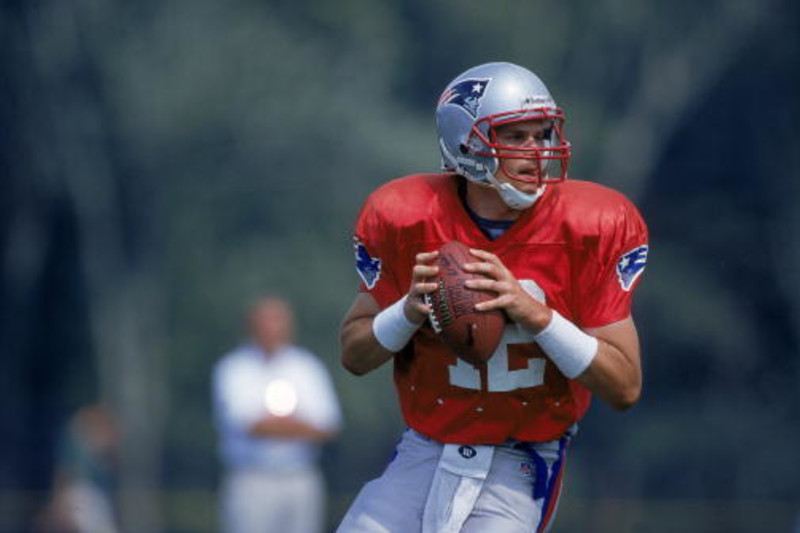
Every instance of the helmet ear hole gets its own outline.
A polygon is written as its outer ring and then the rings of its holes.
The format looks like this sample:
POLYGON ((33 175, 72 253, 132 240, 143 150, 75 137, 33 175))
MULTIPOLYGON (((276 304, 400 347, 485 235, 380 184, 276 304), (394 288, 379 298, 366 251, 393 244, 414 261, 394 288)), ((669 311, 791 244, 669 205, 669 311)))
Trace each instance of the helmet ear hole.
POLYGON ((469 147, 464 143, 460 143, 459 148, 460 151, 462 155, 466 155, 469 154, 469 147))

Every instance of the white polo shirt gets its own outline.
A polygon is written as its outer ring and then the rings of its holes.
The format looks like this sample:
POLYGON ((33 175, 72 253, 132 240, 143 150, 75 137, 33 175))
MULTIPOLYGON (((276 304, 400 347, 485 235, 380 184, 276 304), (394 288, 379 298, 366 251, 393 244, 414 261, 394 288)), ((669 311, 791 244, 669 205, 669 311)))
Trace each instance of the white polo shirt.
POLYGON ((337 430, 341 422, 341 409, 327 369, 319 359, 305 349, 287 345, 268 357, 260 347, 249 343, 234 350, 219 361, 213 370, 213 390, 215 417, 220 436, 220 452, 223 463, 229 468, 261 469, 274 472, 296 471, 313 467, 318 457, 319 445, 304 440, 267 437, 255 437, 248 434, 248 428, 264 416, 275 416, 288 413, 321 430, 337 430))

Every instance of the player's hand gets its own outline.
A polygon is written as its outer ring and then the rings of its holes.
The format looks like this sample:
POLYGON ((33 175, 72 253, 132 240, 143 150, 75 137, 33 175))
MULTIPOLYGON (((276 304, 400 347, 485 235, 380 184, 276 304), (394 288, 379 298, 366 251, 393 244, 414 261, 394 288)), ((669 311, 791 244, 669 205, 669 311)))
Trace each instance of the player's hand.
POLYGON ((439 285, 434 281, 430 281, 440 272, 438 266, 432 264, 438 256, 438 251, 420 253, 416 255, 416 262, 412 270, 412 278, 404 309, 405 314, 409 321, 416 323, 421 323, 427 318, 431 311, 430 306, 425 303, 424 295, 434 292, 439 285))
POLYGON ((470 249, 470 253, 481 261, 462 265, 467 272, 483 274, 487 279, 475 279, 464 282, 466 287, 475 290, 489 291, 498 294, 496 298, 476 304, 476 309, 480 311, 488 311, 496 309, 503 309, 511 320, 521 325, 534 333, 538 333, 549 323, 552 312, 547 306, 538 301, 525 290, 518 281, 497 256, 484 250, 470 249))

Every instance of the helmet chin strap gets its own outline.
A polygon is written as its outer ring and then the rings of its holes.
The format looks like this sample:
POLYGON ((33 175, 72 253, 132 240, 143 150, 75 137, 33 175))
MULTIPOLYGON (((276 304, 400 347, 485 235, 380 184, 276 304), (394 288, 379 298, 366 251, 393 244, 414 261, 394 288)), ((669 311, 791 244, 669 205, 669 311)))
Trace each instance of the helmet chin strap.
POLYGON ((542 185, 537 188, 536 192, 532 193, 525 193, 519 190, 509 183, 498 181, 495 177, 490 175, 489 180, 491 184, 499 194, 501 198, 511 209, 518 210, 523 210, 532 206, 544 193, 546 185, 542 185))

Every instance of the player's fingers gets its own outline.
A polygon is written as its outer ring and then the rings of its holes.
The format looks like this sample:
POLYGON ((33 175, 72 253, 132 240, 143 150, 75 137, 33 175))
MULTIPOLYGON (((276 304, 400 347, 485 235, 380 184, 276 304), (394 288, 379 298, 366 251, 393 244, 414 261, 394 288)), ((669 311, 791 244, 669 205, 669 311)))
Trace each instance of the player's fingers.
POLYGON ((492 253, 477 249, 470 249, 470 253, 474 256, 482 259, 482 263, 486 263, 494 266, 498 277, 512 277, 511 274, 502 262, 499 257, 492 253))
POLYGON ((470 248, 469 252, 474 256, 484 261, 500 266, 504 265, 503 264, 498 256, 484 250, 470 248))
POLYGON ((428 264, 435 260, 439 253, 438 251, 433 251, 431 252, 423 252, 416 254, 415 259, 417 264, 428 264))
POLYGON ((430 305, 426 302, 424 298, 420 298, 412 301, 411 305, 415 310, 424 314, 430 314, 430 305))
POLYGON ((407 298, 404 311, 410 320, 415 323, 420 323, 426 319, 431 312, 430 306, 424 301, 422 297, 415 297, 413 298, 407 298))
POLYGON ((490 311, 503 308, 502 302, 500 297, 488 300, 475 304, 475 309, 478 311, 490 311))
POLYGON ((494 287, 494 291, 500 294, 510 294, 513 289, 513 285, 507 281, 497 281, 494 287))
POLYGON ((488 278, 484 279, 471 279, 465 281, 465 287, 475 290, 487 291, 494 292, 499 294, 507 292, 512 289, 511 288, 510 284, 504 281, 500 281, 488 278))
POLYGON ((487 279, 469 279, 464 282, 464 286, 470 289, 477 290, 481 290, 488 291, 495 290, 496 280, 485 278, 487 279))
POLYGON ((436 276, 439 272, 439 267, 430 265, 417 264, 413 267, 412 272, 412 276, 416 279, 426 278, 436 276))
POLYGON ((438 283, 434 282, 421 282, 413 284, 412 291, 415 295, 421 295, 431 293, 435 291, 438 287, 438 283))
POLYGON ((508 293, 500 293, 498 297, 487 301, 481 302, 475 305, 476 310, 483 311, 489 311, 497 309, 505 309, 507 310, 511 308, 515 305, 515 299, 513 295, 508 293))
POLYGON ((462 266, 464 270, 471 273, 478 273, 496 279, 498 279, 502 277, 504 273, 503 269, 497 265, 487 262, 475 262, 473 263, 467 263, 462 266))

